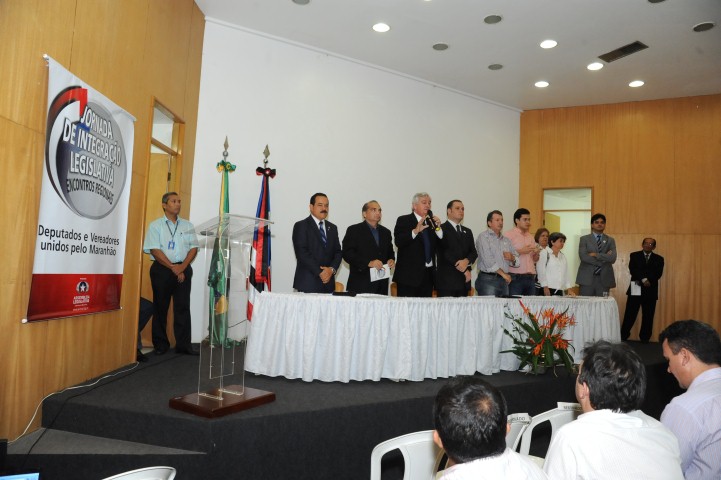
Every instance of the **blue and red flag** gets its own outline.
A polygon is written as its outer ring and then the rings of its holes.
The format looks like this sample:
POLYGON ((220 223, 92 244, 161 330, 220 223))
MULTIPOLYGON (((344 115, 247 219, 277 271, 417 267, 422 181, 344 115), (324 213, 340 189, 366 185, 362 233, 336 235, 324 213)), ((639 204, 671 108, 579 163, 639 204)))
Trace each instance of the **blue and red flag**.
MULTIPOLYGON (((254 231, 250 262, 248 297, 247 318, 252 319, 253 306, 256 296, 263 291, 271 291, 271 239, 270 224, 266 222, 259 222, 254 231)), ((271 169, 267 166, 269 153, 267 145, 264 153, 265 157, 264 166, 256 168, 256 174, 262 177, 260 194, 256 214, 257 219, 270 220, 270 187, 269 180, 275 177, 276 169, 271 169)))

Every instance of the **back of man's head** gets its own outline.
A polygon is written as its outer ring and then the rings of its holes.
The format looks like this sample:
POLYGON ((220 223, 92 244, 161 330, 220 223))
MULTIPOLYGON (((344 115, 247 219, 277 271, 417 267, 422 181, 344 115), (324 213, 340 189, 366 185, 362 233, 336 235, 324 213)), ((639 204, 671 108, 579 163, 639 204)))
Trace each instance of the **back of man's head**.
POLYGON ((627 345, 622 343, 612 344, 606 341, 600 341, 586 346, 579 376, 577 380, 579 384, 587 384, 589 389, 589 398, 591 406, 596 410, 606 409, 626 413, 640 408, 644 399, 646 387, 646 370, 639 356, 627 345))
POLYGON ((466 377, 457 377, 441 388, 436 397, 433 411, 435 428, 442 442, 447 455, 456 463, 464 463, 477 459, 501 454, 506 449, 505 438, 507 427, 507 408, 505 400, 499 390, 480 378, 468 376, 466 377))
POLYGON ((689 351, 700 361, 708 365, 717 365, 721 366, 721 340, 718 332, 708 324, 692 319, 674 322, 661 332, 658 340, 662 343, 666 340, 671 351, 676 355, 683 348, 689 351))

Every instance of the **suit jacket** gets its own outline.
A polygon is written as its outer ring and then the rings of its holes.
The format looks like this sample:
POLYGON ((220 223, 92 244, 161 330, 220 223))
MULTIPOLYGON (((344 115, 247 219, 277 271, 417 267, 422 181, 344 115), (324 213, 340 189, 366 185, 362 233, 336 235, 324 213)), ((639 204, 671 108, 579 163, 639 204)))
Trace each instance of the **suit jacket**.
MULTIPOLYGON (((397 219, 393 234, 395 243, 398 248, 395 272, 393 276, 393 280, 398 283, 415 287, 420 285, 424 277, 425 261, 425 253, 422 233, 413 238, 412 231, 416 226, 418 222, 413 212, 409 214, 401 216, 397 219)), ((431 255, 434 268, 436 260, 435 255, 438 238, 435 232, 431 229, 427 227, 428 237, 431 247, 431 255)))
MULTIPOLYGON (((641 297, 656 300, 658 299, 658 282, 663 273, 664 263, 664 258, 652 252, 647 264, 643 251, 638 251, 630 254, 629 268, 631 275, 631 282, 636 282, 641 285, 641 297), (649 287, 643 286, 641 282, 645 277, 650 283, 649 287)), ((625 294, 630 295, 630 284, 625 294)))
POLYGON ((323 284, 319 276, 322 265, 338 269, 342 259, 341 246, 338 235, 337 226, 324 219, 327 241, 327 246, 323 245, 319 229, 313 218, 309 215, 306 219, 296 222, 293 227, 292 240, 297 262, 294 278, 293 287, 301 292, 312 293, 332 293, 335 288, 335 276, 333 276, 327 284, 323 284))
POLYGON ((612 266, 616 261, 617 255, 615 240, 607 235, 602 234, 602 246, 599 252, 595 236, 591 233, 580 238, 579 245, 579 251, 580 263, 577 274, 576 283, 580 285, 591 285, 593 280, 593 272, 597 266, 601 266, 600 275, 602 286, 606 288, 612 288, 616 286, 614 273, 612 266), (593 257, 588 254, 593 252, 597 252, 599 256, 593 257))
POLYGON ((376 243, 369 225, 364 221, 348 227, 342 243, 342 251, 343 259, 349 264, 350 270, 347 288, 348 292, 363 293, 376 293, 376 283, 381 283, 385 285, 385 292, 387 292, 388 280, 380 280, 371 286, 368 263, 377 259, 385 264, 390 259, 395 260, 395 254, 390 229, 378 224, 377 229, 379 236, 379 244, 376 243))
POLYGON ((465 288, 466 282, 464 274, 456 269, 455 264, 458 260, 466 258, 469 260, 469 268, 473 265, 478 256, 475 246, 474 238, 471 230, 461 225, 462 234, 460 235, 454 227, 447 221, 441 225, 443 232, 443 238, 438 243, 438 251, 436 285, 437 289, 459 290, 465 288))

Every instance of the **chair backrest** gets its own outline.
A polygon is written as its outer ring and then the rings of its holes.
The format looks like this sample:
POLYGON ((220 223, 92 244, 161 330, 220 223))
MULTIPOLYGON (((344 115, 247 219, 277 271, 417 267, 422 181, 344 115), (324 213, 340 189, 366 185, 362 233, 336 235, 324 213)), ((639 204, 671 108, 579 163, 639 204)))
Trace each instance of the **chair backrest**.
POLYGON ((103 480, 173 480, 176 474, 176 469, 172 467, 162 466, 152 467, 143 468, 118 474, 112 477, 108 477, 103 480))
POLYGON ((430 480, 434 479, 444 453, 433 441, 433 429, 404 435, 382 442, 373 449, 371 457, 371 480, 381 480, 381 459, 387 452, 397 449, 401 451, 405 464, 403 480, 430 480))
POLYGON ((529 455, 532 433, 534 428, 543 422, 550 421, 552 429, 551 440, 561 426, 576 419, 581 412, 581 406, 577 403, 558 402, 557 408, 544 412, 533 417, 530 423, 522 434, 521 439, 520 454, 529 455))
POLYGON ((508 448, 515 451, 520 443, 521 436, 533 419, 531 417, 528 413, 514 413, 507 416, 507 421, 510 426, 510 428, 506 436, 506 444, 508 448))

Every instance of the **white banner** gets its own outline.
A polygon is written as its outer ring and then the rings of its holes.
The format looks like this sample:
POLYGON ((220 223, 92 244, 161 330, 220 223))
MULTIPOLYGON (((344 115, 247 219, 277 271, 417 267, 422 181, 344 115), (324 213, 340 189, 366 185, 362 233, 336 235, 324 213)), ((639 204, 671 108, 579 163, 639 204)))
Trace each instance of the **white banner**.
POLYGON ((44 164, 32 282, 27 320, 31 321, 95 313, 119 308, 126 241, 128 209, 131 178, 135 118, 71 73, 51 58, 47 57, 49 68, 47 123, 44 164))

